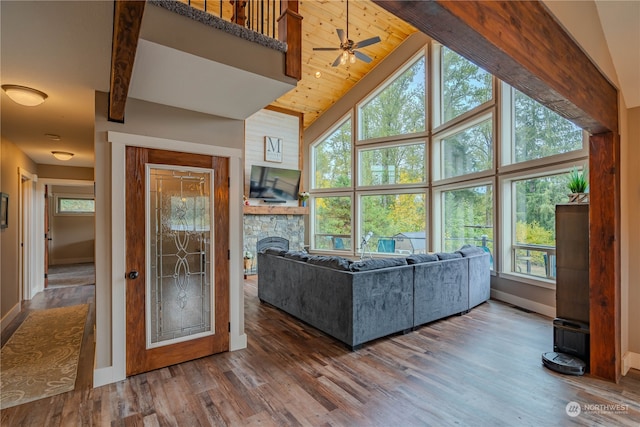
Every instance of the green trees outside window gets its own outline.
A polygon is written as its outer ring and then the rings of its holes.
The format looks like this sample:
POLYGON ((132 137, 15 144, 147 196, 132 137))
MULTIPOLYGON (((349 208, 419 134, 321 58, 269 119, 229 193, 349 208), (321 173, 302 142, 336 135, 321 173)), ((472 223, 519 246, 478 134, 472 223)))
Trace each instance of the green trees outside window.
POLYGON ((360 108, 360 140, 411 134, 424 131, 426 118, 425 101, 426 96, 425 85, 426 78, 425 69, 425 57, 423 56, 394 80, 379 93, 360 108))
POLYGON ((352 177, 351 173, 352 167, 351 119, 344 122, 332 133, 319 143, 312 147, 314 165, 313 169, 314 179, 312 184, 314 189, 339 188, 351 187, 352 177))
POLYGON ((417 144, 411 144, 372 149, 363 149, 359 151, 359 168, 360 174, 359 185, 364 186, 368 186, 392 184, 409 184, 426 182, 425 159, 425 144, 422 142, 417 144))
POLYGON ((442 246, 445 251, 454 251, 466 244, 487 247, 492 254, 494 251, 493 188, 491 184, 452 190, 442 192, 442 204, 443 210, 442 215, 444 227, 442 235, 443 239, 442 246))

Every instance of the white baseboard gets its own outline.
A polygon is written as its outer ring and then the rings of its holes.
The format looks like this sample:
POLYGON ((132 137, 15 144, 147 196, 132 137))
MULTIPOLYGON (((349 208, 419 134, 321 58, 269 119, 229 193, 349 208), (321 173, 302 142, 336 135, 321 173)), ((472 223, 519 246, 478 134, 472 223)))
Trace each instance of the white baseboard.
POLYGON ((232 334, 230 338, 230 351, 234 351, 244 349, 247 347, 247 338, 246 334, 234 335, 232 334))
POLYGON ((556 318, 556 308, 523 298, 507 293, 493 289, 491 289, 491 298, 518 306, 552 318, 556 318))
POLYGON ((3 331, 20 312, 21 308, 21 303, 18 303, 12 307, 9 311, 0 321, 0 330, 3 331))
POLYGON ((93 382, 93 388, 95 388, 127 379, 126 376, 121 375, 117 374, 115 367, 109 366, 111 367, 100 368, 94 369, 93 382))
POLYGON ((640 353, 636 353, 627 351, 623 357, 622 362, 622 375, 626 375, 631 368, 635 369, 640 370, 640 353))

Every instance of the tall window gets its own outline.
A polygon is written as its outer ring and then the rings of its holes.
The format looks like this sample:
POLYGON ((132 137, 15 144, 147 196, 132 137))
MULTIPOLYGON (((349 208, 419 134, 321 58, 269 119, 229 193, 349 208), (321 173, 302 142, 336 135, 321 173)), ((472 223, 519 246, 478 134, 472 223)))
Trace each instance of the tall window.
POLYGON ((314 162, 312 188, 316 189, 337 188, 351 187, 352 181, 352 164, 351 120, 347 119, 332 132, 321 141, 312 147, 312 157, 314 162))
POLYGON ((359 140, 364 140, 423 132, 425 128, 425 100, 426 96, 425 85, 426 78, 425 71, 425 57, 423 55, 372 98, 364 103, 360 108, 359 115, 360 119, 359 126, 359 140))

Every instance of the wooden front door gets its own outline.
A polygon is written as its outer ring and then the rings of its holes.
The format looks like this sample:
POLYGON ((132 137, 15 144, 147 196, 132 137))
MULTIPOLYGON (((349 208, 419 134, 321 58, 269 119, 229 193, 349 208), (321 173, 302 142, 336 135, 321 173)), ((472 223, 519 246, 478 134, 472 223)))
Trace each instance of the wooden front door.
POLYGON ((228 159, 216 157, 134 147, 126 147, 126 263, 127 267, 126 310, 126 332, 127 376, 229 350, 229 170, 228 159))

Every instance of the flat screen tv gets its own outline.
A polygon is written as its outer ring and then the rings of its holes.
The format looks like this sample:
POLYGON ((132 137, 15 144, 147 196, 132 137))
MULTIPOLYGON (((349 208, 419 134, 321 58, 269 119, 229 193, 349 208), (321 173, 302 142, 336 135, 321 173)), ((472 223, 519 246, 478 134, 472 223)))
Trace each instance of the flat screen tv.
POLYGON ((298 196, 301 172, 300 170, 278 168, 263 166, 252 165, 251 169, 250 182, 249 197, 254 198, 261 199, 265 201, 278 201, 297 200, 298 196))

